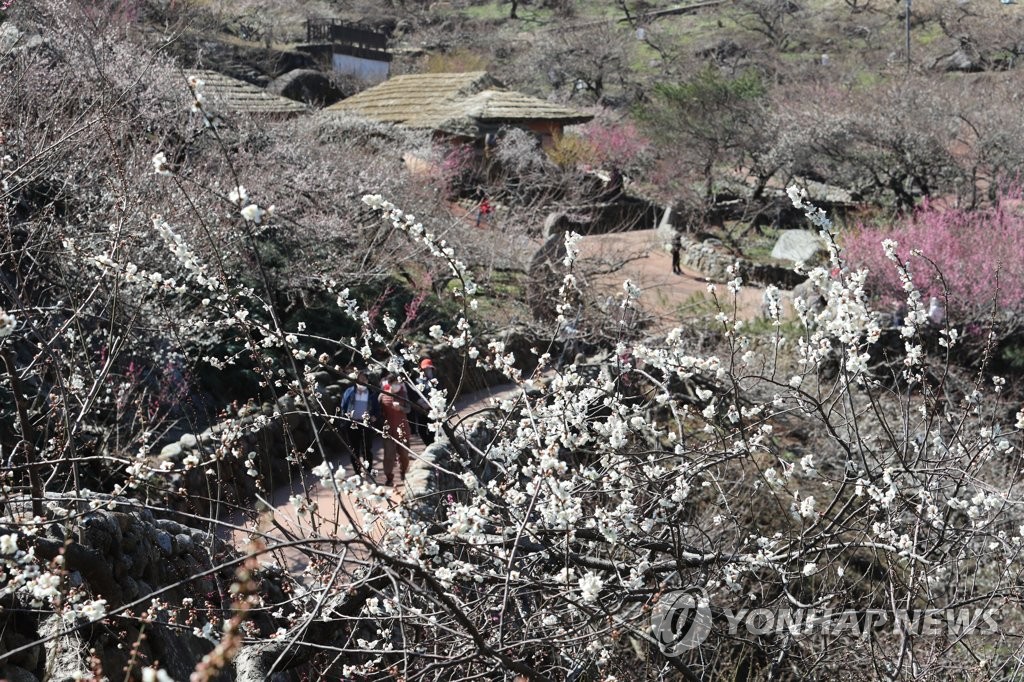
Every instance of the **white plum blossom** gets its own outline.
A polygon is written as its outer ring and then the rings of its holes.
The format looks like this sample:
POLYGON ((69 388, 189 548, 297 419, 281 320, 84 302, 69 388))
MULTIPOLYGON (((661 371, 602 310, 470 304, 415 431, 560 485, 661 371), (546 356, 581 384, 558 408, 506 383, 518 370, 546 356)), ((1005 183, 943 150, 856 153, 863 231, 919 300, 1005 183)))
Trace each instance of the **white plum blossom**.
POLYGON ((258 225, 261 224, 265 211, 255 204, 249 204, 242 208, 240 212, 241 216, 248 222, 251 222, 258 225))
POLYGON ((563 267, 570 268, 578 257, 580 250, 578 244, 582 239, 582 235, 573 231, 567 231, 564 237, 564 243, 566 254, 563 260, 563 267))
POLYGON ((106 616, 107 610, 107 601, 104 599, 98 599, 78 606, 77 610, 80 615, 90 621, 97 621, 101 620, 106 616))
POLYGON ((148 667, 142 669, 141 678, 143 682, 175 682, 171 676, 163 668, 157 669, 148 667))
POLYGON ((172 175, 172 173, 166 157, 165 153, 161 151, 154 155, 152 159, 152 164, 154 169, 154 173, 161 175, 168 176, 172 175))
POLYGON ((787 188, 786 191, 794 207, 798 209, 803 209, 805 206, 804 202, 807 200, 807 193, 805 189, 792 185, 787 188))
MULTIPOLYGON (((424 495, 399 493, 333 459, 314 468, 322 495, 342 494, 352 518, 331 528, 322 501, 318 510, 303 495, 291 494, 291 504, 311 534, 339 533, 372 549, 358 558, 402 579, 400 587, 382 579, 366 602, 352 640, 372 657, 396 645, 395 634, 407 625, 427 633, 440 656, 467 650, 467 617, 480 632, 501 631, 504 647, 553 640, 575 661, 596 661, 594 676, 611 676, 601 665, 618 631, 647 626, 655 596, 682 584, 698 584, 723 605, 756 600, 768 608, 793 608, 793 599, 863 608, 839 570, 853 557, 875 557, 903 581, 916 574, 920 600, 941 600, 931 583, 951 580, 967 552, 994 557, 1019 572, 1021 540, 1017 490, 974 463, 997 461, 1010 468, 1020 437, 1001 382, 968 384, 962 404, 942 404, 926 383, 880 387, 868 351, 880 333, 863 273, 840 266, 808 272, 809 286, 823 306, 796 301, 798 335, 751 325, 733 304, 717 311, 718 356, 686 326, 643 341, 623 337, 610 360, 548 373, 550 349, 484 338, 466 315, 427 321, 417 343, 464 355, 475 369, 501 374, 509 387, 470 418, 448 403, 463 397, 463 376, 442 377, 459 392, 449 396, 438 386, 428 394, 430 427, 447 446, 444 458, 416 450, 414 463, 444 479, 443 488, 424 495), (761 525, 751 503, 785 511, 761 525), (423 599, 416 586, 445 590, 445 599, 423 599), (989 396, 1001 399, 1000 409, 986 410, 989 396), (759 590, 760 581, 782 589, 759 590)), ((269 322, 265 309, 215 297, 213 310, 255 338, 245 341, 248 352, 295 350, 296 369, 274 365, 269 377, 294 405, 265 418, 275 426, 327 395, 320 374, 347 362, 399 373, 416 364, 418 348, 382 351, 405 327, 395 312, 367 312, 358 293, 330 283, 330 300, 360 328, 321 355, 297 346, 317 333, 269 322)), ((472 310, 470 276, 450 245, 382 197, 368 194, 363 203, 450 270, 459 283, 456 310, 472 310)), ((573 320, 585 279, 580 272, 564 278, 554 326, 573 320)), ((291 598, 298 607, 339 586, 311 565, 307 578, 316 586, 291 598)), ((783 317, 780 292, 769 288, 763 304, 772 321, 783 317)), ((795 203, 811 212, 814 224, 827 234, 827 224, 798 189, 789 191, 795 203)), ((926 320, 913 311, 909 336, 898 341, 932 348, 916 337, 926 320)), ((393 663, 380 658, 352 675, 377 674, 393 663)), ((227 454, 256 473, 255 461, 238 451, 227 454)), ((641 293, 628 282, 624 306, 641 293)), ((263 423, 247 417, 245 429, 259 430, 263 423)), ((731 291, 743 285, 733 265, 731 291)), ((567 236, 568 254, 581 244, 567 236)), ((25 588, 46 592, 47 581, 25 588)), ((211 464, 224 453, 203 454, 211 464)), ((295 632, 292 617, 282 630, 295 632)))
POLYGON ((586 602, 592 602, 596 601, 603 587, 604 583, 600 575, 594 572, 589 572, 579 579, 578 584, 581 594, 582 599, 586 602))
POLYGON ((15 317, 1 308, 0 309, 0 338, 4 338, 12 334, 16 328, 17 322, 15 317))
POLYGON ((814 496, 807 496, 800 502, 799 509, 799 515, 804 518, 812 518, 816 516, 815 505, 816 507, 816 501, 814 496))
POLYGON ((230 191, 228 197, 232 204, 243 205, 248 199, 248 194, 246 189, 243 185, 239 185, 230 191))

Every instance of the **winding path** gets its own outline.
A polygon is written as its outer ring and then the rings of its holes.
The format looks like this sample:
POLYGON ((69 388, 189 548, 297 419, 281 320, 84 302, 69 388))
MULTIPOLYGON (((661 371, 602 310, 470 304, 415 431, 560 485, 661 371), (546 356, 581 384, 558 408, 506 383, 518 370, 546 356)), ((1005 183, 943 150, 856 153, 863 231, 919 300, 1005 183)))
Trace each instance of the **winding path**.
MULTIPOLYGON (((679 325, 686 317, 709 313, 714 305, 708 290, 709 281, 697 271, 683 265, 681 275, 672 274, 671 255, 664 247, 664 242, 657 230, 640 230, 588 236, 580 241, 581 257, 598 264, 605 264, 610 272, 591 277, 586 284, 593 287, 599 298, 603 296, 621 297, 623 280, 628 279, 642 291, 639 301, 642 308, 653 316, 655 330, 665 331, 679 325)), ((764 291, 761 287, 743 286, 736 299, 737 313, 740 318, 750 319, 761 315, 764 291)), ((732 309, 732 296, 724 284, 716 284, 716 296, 727 311, 732 309)))
MULTIPOLYGON (((602 296, 621 297, 623 280, 629 279, 641 290, 640 305, 654 317, 654 329, 663 331, 679 325, 688 315, 707 314, 711 306, 707 280, 697 271, 684 267, 681 276, 672 273, 670 256, 656 230, 645 230, 589 236, 580 241, 581 255, 604 272, 585 282, 602 296)), ((249 528, 266 541, 319 536, 337 538, 340 528, 348 523, 348 514, 360 525, 363 521, 349 498, 321 484, 319 478, 310 472, 290 482, 277 486, 266 501, 274 512, 265 511, 259 516, 255 525, 240 511, 223 520, 236 528, 226 527, 222 535, 240 549, 250 541, 250 533, 238 528, 249 528), (292 500, 296 498, 305 499, 315 506, 317 514, 300 513, 292 500)), ((456 401, 454 412, 462 417, 466 426, 474 422, 474 415, 492 404, 515 394, 519 389, 510 383, 465 395, 456 401)), ((763 293, 761 288, 744 286, 736 298, 737 314, 745 319, 760 315, 763 293)), ((285 549, 276 556, 276 562, 299 576, 308 569, 308 556, 297 549, 285 549)), ((424 475, 423 464, 417 457, 424 448, 422 441, 413 436, 410 478, 424 475)), ((376 438, 374 444, 377 484, 383 484, 381 438, 376 438)), ((332 457, 331 464, 343 466, 348 476, 354 474, 346 452, 332 457)), ((391 490, 389 504, 401 504, 404 492, 404 483, 391 490)), ((725 306, 731 310, 732 298, 725 286, 718 285, 717 294, 725 306)))
MULTIPOLYGON (((307 537, 330 537, 342 539, 340 528, 348 524, 350 515, 360 526, 363 519, 347 494, 336 494, 334 489, 321 483, 319 477, 307 471, 303 477, 296 476, 293 481, 277 486, 265 500, 274 511, 260 513, 254 524, 243 512, 236 512, 223 519, 226 525, 221 536, 237 548, 243 548, 255 537, 265 543, 307 537), (293 501, 297 497, 316 507, 316 514, 301 513, 293 501)), ((503 384, 465 395, 456 401, 453 411, 466 421, 459 423, 459 428, 474 422, 474 417, 495 401, 500 401, 516 394, 519 389, 513 384, 503 384)), ((301 579, 309 567, 309 556, 300 550, 289 548, 273 552, 273 561, 301 579)), ((425 475, 424 465, 418 457, 425 447, 419 437, 413 436, 411 446, 413 453, 408 478, 425 475)), ((375 482, 383 486, 384 476, 379 467, 383 460, 382 441, 378 436, 374 442, 375 482)), ((345 467, 346 477, 354 474, 348 454, 340 453, 330 459, 332 465, 345 467)), ((392 488, 389 504, 400 504, 405 490, 404 482, 392 488)))

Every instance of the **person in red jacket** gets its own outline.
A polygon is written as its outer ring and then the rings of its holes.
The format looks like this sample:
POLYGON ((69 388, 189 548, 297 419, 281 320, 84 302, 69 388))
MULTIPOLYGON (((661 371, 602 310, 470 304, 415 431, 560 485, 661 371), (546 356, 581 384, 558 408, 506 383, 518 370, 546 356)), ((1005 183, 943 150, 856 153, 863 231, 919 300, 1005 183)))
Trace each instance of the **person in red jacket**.
POLYGON ((400 467, 400 474, 403 480, 409 467, 410 428, 407 416, 411 406, 404 382, 400 380, 392 373, 388 373, 382 381, 379 401, 384 421, 384 471, 387 485, 394 486, 394 466, 397 453, 400 467))
POLYGON ((483 195, 478 206, 478 210, 476 220, 476 227, 480 227, 482 221, 487 223, 490 219, 490 216, 493 211, 493 208, 486 195, 483 195))

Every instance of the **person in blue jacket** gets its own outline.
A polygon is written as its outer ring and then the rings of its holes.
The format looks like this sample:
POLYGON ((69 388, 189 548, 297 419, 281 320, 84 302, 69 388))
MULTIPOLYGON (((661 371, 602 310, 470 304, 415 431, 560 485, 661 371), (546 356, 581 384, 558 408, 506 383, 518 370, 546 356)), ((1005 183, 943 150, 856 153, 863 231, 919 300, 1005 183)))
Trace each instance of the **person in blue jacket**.
POLYGON ((380 407, 377 395, 369 389, 366 371, 360 370, 357 374, 356 382, 344 392, 341 403, 341 413, 349 422, 346 432, 351 449, 352 466, 356 473, 362 473, 362 465, 365 460, 367 473, 372 472, 373 462, 373 451, 372 446, 375 429, 381 415, 380 407))

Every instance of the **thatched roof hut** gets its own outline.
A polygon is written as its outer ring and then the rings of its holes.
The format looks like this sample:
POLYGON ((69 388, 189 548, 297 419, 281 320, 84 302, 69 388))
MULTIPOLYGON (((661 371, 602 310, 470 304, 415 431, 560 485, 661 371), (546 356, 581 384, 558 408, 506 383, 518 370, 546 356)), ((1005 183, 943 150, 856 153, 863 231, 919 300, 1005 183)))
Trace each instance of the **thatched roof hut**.
POLYGON ((405 75, 397 76, 327 108, 326 112, 355 114, 374 120, 422 130, 428 130, 468 138, 479 138, 505 125, 527 128, 542 135, 560 134, 562 126, 588 122, 592 115, 509 90, 485 72, 405 75))
POLYGON ((203 82, 202 93, 216 109, 230 112, 274 116, 291 116, 309 111, 306 105, 268 92, 258 87, 215 71, 192 69, 185 71, 185 77, 198 79, 203 82))

